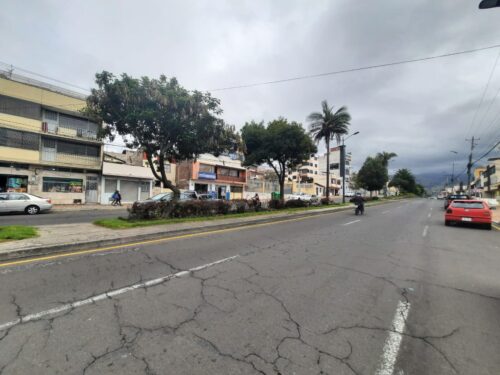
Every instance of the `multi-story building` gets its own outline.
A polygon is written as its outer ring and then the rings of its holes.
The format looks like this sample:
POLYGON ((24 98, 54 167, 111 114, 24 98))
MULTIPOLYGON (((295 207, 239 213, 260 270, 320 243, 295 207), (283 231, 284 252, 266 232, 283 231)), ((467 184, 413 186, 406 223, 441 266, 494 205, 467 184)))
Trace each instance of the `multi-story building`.
POLYGON ((210 154, 202 154, 195 160, 189 160, 183 161, 177 164, 177 187, 183 189, 194 190, 202 194, 210 194, 220 199, 242 199, 246 180, 246 170, 242 165, 239 159, 222 155, 217 157, 210 154))
POLYGON ((5 191, 16 191, 25 192, 49 198, 55 203, 64 204, 94 202, 99 202, 99 176, 102 166, 102 143, 98 138, 99 125, 90 121, 80 112, 85 106, 85 96, 57 87, 7 72, 0 72, 0 190, 5 191))
MULTIPOLYGON (((335 147, 330 149, 330 154, 329 158, 330 166, 329 164, 330 176, 330 188, 331 192, 337 195, 341 194, 342 190, 341 158, 341 147, 335 147)), ((351 168, 352 158, 350 153, 347 153, 345 157, 345 171, 346 195, 349 191, 349 189, 351 178, 351 168)), ((319 170, 321 174, 325 175, 325 181, 326 183, 327 157, 327 153, 322 154, 324 155, 319 156, 318 161, 319 170)))

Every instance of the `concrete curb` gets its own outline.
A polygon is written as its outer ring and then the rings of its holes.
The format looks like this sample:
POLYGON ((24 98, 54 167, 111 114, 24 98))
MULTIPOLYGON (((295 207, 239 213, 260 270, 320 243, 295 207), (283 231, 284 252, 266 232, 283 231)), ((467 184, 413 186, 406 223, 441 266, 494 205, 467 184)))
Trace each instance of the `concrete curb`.
MULTIPOLYGON (((119 238, 89 241, 71 244, 62 244, 22 249, 0 254, 0 262, 4 262, 19 259, 81 250, 97 249, 111 246, 124 245, 148 240, 165 239, 182 235, 209 232, 226 229, 250 226, 257 224, 268 223, 304 217, 311 217, 354 210, 352 206, 338 208, 324 209, 315 212, 307 211, 289 214, 290 215, 275 217, 258 217, 253 220, 215 225, 203 228, 189 228, 170 231, 164 231, 140 235, 126 236, 119 238)), ((379 202, 373 204, 367 204, 367 206, 387 204, 397 202, 395 201, 379 202)))

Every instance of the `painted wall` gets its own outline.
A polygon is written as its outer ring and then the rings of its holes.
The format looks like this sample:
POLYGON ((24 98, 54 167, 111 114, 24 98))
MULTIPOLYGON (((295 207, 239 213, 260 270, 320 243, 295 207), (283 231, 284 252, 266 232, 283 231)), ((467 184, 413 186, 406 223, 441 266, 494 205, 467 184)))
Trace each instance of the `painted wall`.
POLYGON ((7 127, 18 130, 25 130, 27 131, 41 133, 41 121, 23 117, 2 113, 0 113, 0 123, 3 124, 7 127))
POLYGON ((5 161, 9 161, 27 163, 34 162, 38 163, 40 159, 39 151, 22 149, 0 146, 0 160, 5 161))

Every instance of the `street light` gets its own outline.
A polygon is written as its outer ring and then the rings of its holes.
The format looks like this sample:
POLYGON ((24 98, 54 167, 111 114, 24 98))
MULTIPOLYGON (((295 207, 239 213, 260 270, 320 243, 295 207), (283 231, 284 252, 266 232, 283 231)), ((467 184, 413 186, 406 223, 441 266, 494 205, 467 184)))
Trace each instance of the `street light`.
POLYGON ((479 9, 487 9, 496 7, 500 7, 500 0, 482 0, 479 5, 479 9))
POLYGON ((360 133, 361 132, 357 131, 352 134, 346 138, 342 137, 341 154, 341 163, 342 183, 342 202, 345 203, 345 158, 346 160, 345 146, 344 142, 351 137, 360 133))
MULTIPOLYGON (((451 184, 452 182, 452 193, 454 193, 454 171, 455 157, 452 164, 452 165, 451 184)), ((450 152, 456 155, 458 154, 458 152, 453 150, 450 150, 450 152)))

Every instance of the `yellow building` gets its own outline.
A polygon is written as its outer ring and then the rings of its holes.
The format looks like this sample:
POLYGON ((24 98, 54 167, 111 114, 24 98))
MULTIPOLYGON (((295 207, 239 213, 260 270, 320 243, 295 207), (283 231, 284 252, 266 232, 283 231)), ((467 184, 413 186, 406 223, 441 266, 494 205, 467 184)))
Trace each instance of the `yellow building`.
POLYGON ((0 71, 0 191, 10 191, 25 192, 52 199, 53 203, 62 204, 98 202, 99 175, 102 167, 102 143, 98 138, 99 125, 90 121, 80 112, 85 106, 85 96, 54 86, 17 75, 0 71))

